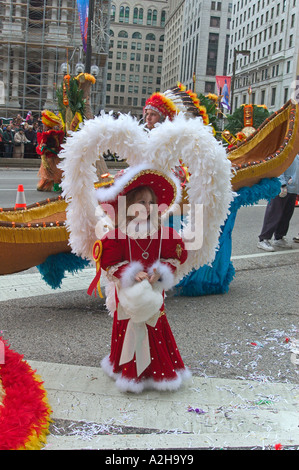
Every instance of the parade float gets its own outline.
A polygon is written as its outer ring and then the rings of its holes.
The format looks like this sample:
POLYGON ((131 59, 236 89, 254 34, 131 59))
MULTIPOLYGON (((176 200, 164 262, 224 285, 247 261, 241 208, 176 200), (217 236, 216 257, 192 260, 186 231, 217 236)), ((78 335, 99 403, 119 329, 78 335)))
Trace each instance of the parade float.
MULTIPOLYGON (((90 261, 77 256, 72 253, 69 244, 69 233, 65 222, 66 218, 67 202, 60 196, 33 204, 24 208, 0 208, 0 275, 10 274, 22 271, 34 266, 38 267, 44 280, 54 288, 59 287, 64 276, 64 271, 74 272, 87 266, 90 261)), ((227 158, 231 161, 232 177, 232 187, 239 197, 235 199, 232 205, 232 212, 235 218, 237 209, 242 205, 252 204, 265 197, 266 192, 270 198, 278 194, 279 189, 276 177, 283 173, 292 162, 299 150, 299 128, 298 121, 299 117, 298 104, 290 99, 282 108, 265 119, 259 127, 254 129, 250 113, 244 106, 244 128, 241 136, 236 136, 228 131, 222 137, 227 143, 227 158), (251 128, 246 136, 246 127, 251 128)), ((226 292, 232 275, 228 275, 224 287, 192 290, 188 293, 191 283, 184 294, 185 287, 181 285, 178 291, 182 295, 201 295, 209 293, 226 292)), ((108 185, 113 184, 113 178, 107 173, 97 172, 98 180, 95 185, 108 185)), ((68 113, 70 124, 74 119, 78 121, 77 108, 72 114, 68 113)), ((66 124, 66 115, 61 114, 60 119, 66 124)), ((99 161, 104 159, 99 154, 99 161)))
POLYGON ((298 104, 290 100, 278 111, 269 116, 264 107, 255 106, 249 103, 236 110, 233 116, 228 121, 231 125, 220 134, 227 146, 227 156, 232 166, 232 187, 235 192, 235 197, 230 206, 230 213, 221 229, 218 248, 212 264, 203 266, 191 272, 179 282, 175 289, 178 296, 197 296, 226 293, 235 275, 235 270, 231 260, 232 248, 232 234, 238 210, 243 206, 249 206, 258 203, 261 199, 269 201, 280 193, 280 183, 277 177, 287 169, 294 159, 299 150, 298 104), (266 118, 262 121, 261 116, 265 117, 266 113, 266 118))

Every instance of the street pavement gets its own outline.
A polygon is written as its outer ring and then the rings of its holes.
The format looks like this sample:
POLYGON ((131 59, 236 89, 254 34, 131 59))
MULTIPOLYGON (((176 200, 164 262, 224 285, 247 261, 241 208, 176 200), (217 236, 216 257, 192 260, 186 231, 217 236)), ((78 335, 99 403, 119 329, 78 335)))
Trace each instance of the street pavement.
MULTIPOLYGON (((13 349, 21 353, 42 378, 47 392, 53 419, 45 450, 92 449, 111 450, 116 453, 122 450, 163 450, 175 452, 181 460, 191 458, 195 449, 273 449, 280 443, 284 449, 299 449, 298 406, 299 390, 297 357, 293 352, 298 336, 298 275, 299 245, 293 242, 292 249, 267 253, 257 249, 256 244, 265 208, 265 202, 261 201, 258 205, 239 209, 232 237, 232 261, 236 272, 227 294, 199 297, 178 297, 169 291, 166 301, 166 312, 185 364, 192 370, 192 379, 177 392, 146 391, 139 395, 118 392, 112 380, 105 375, 99 366, 101 359, 109 353, 112 319, 107 313, 104 300, 86 295, 86 290, 94 276, 94 267, 89 267, 74 275, 67 275, 60 289, 52 290, 42 279, 36 267, 21 273, 0 277, 0 330, 13 349)), ((289 230, 289 240, 299 232, 299 208, 296 208, 289 230)))

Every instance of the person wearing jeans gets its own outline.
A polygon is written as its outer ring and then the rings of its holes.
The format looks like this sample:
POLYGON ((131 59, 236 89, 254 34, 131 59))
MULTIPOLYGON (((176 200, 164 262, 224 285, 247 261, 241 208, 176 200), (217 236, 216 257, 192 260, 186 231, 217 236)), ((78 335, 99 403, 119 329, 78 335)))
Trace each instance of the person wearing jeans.
POLYGON ((288 231, 290 222, 294 212, 296 198, 299 193, 299 155, 298 153, 293 162, 287 170, 279 177, 281 184, 281 192, 267 204, 262 228, 257 247, 266 251, 275 251, 275 247, 282 248, 292 248, 292 246, 285 238, 288 231))

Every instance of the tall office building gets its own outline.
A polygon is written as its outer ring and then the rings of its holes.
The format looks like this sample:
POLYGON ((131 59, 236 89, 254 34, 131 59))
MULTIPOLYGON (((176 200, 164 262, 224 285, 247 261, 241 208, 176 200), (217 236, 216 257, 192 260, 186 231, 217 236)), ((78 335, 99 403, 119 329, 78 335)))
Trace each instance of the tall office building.
POLYGON ((233 80, 233 110, 249 100, 249 86, 252 91, 250 98, 252 104, 263 104, 267 106, 270 112, 277 110, 291 97, 293 84, 295 79, 298 60, 298 28, 299 4, 298 0, 233 0, 233 10, 228 71, 233 80))
POLYGON ((216 75, 226 75, 232 5, 228 0, 217 1, 205 0, 186 0, 182 1, 174 0, 171 4, 165 30, 165 53, 163 59, 163 89, 179 80, 190 89, 194 88, 197 93, 216 93, 216 75))
POLYGON ((165 27, 165 40, 164 45, 162 67, 161 90, 166 90, 176 84, 176 82, 180 81, 180 68, 182 48, 183 27, 184 21, 184 10, 185 0, 171 0, 168 4, 168 9, 165 27))
POLYGON ((110 26, 110 43, 108 61, 106 97, 106 111, 112 110, 116 112, 131 113, 141 118, 146 99, 154 92, 160 90, 161 86, 162 62, 164 43, 164 32, 166 17, 167 0, 145 0, 141 2, 127 0, 118 2, 112 0, 110 26))
MULTIPOLYGON (((83 50, 77 6, 77 2, 69 0, 1 0, 0 5, 0 117, 12 117, 19 113, 25 115, 30 110, 37 116, 45 107, 54 110, 57 106, 55 88, 60 84, 65 73, 75 74, 84 71, 85 55, 83 50)), ((110 19, 109 12, 111 0, 96 0, 94 4, 94 15, 92 23, 91 60, 91 72, 98 76, 96 83, 92 88, 91 104, 96 111, 105 105, 105 66, 107 57, 109 40, 108 28, 110 19)))

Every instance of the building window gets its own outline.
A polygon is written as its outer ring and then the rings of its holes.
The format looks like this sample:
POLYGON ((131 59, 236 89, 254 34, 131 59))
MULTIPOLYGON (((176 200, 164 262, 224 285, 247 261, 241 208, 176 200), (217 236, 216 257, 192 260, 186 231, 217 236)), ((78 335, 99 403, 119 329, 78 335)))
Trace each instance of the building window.
POLYGON ((124 7, 122 6, 120 7, 119 16, 119 22, 124 22, 124 7))
POLYGON ((215 89, 215 83, 213 82, 205 82, 205 93, 214 93, 215 89))
POLYGON ((143 8, 139 8, 135 7, 133 13, 133 24, 143 24, 143 8))
POLYGON ((220 17, 216 17, 212 16, 210 18, 210 27, 215 27, 219 28, 220 26, 220 17))
POLYGON ((146 35, 146 40, 153 41, 157 40, 156 39, 155 35, 152 33, 150 33, 146 35))
POLYGON ((147 25, 152 25, 152 11, 150 8, 147 13, 147 25))
POLYGON ((218 47, 219 35, 214 33, 210 33, 209 36, 208 53, 207 60, 206 75, 213 76, 217 75, 216 74, 217 59, 218 47))
POLYGON ((140 32, 135 32, 132 34, 132 38, 135 39, 142 39, 142 36, 140 32))
POLYGON ((275 106, 276 93, 276 89, 274 86, 271 90, 271 106, 275 106))
POLYGON ((284 102, 285 104, 288 100, 288 88, 285 88, 284 91, 284 102))
POLYGON ((116 9, 115 5, 112 5, 111 8, 111 14, 110 21, 113 22, 115 21, 115 17, 116 9))

